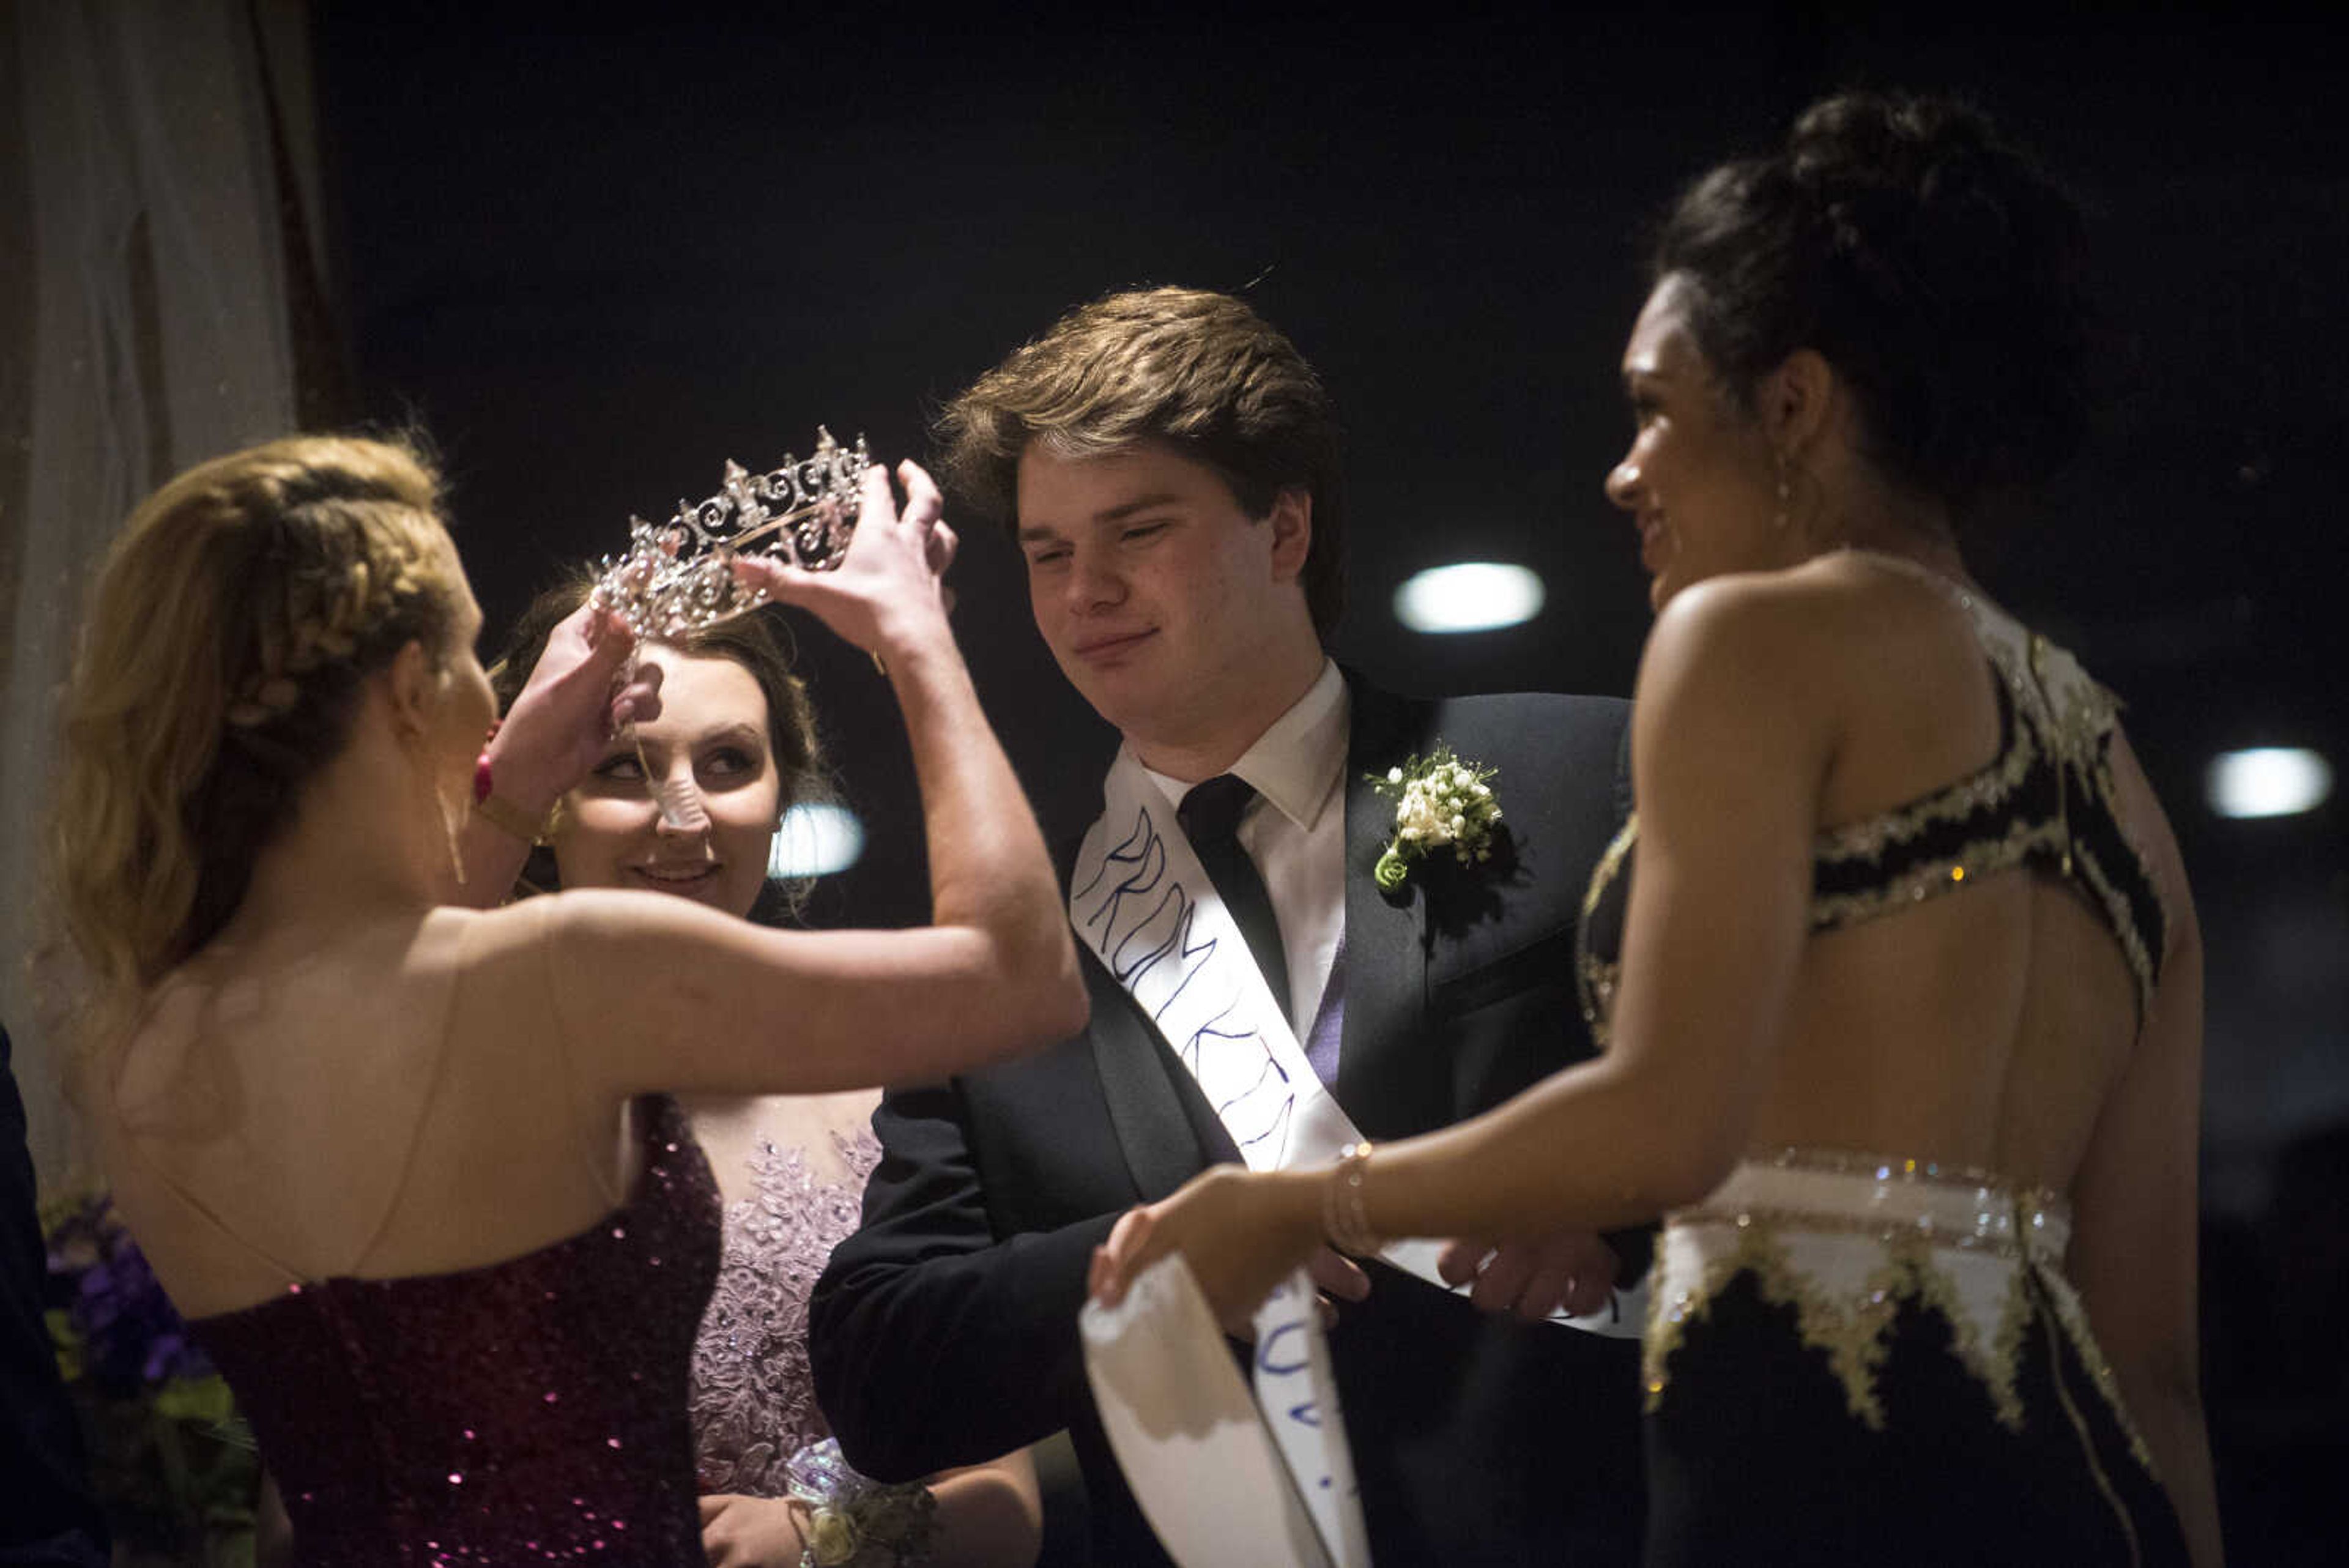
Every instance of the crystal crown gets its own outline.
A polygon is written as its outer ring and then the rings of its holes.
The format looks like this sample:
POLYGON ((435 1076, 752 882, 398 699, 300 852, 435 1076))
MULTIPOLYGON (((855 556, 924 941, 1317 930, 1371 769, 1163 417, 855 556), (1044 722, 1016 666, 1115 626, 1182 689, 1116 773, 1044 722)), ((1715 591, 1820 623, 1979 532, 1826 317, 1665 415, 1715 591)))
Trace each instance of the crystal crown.
POLYGON ((765 554, 803 570, 832 570, 842 561, 854 525, 862 484, 870 462, 864 438, 844 448, 819 425, 817 446, 805 462, 789 456, 772 471, 753 474, 729 460, 719 493, 696 504, 680 501, 674 515, 659 525, 631 517, 629 548, 624 556, 603 557, 592 602, 620 616, 640 639, 669 639, 754 608, 767 600, 763 590, 738 581, 731 560, 743 554, 765 554))

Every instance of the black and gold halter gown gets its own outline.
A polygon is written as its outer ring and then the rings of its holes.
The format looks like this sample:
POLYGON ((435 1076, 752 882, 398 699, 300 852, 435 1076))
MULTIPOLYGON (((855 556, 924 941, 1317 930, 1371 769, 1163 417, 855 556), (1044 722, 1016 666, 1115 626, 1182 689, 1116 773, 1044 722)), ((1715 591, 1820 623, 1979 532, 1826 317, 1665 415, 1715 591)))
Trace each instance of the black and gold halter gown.
MULTIPOLYGON (((1649 1564, 2183 1564, 2182 1533, 2063 1267, 2071 1219, 2062 1194, 2023 1189, 1996 1173, 1874 1152, 1806 1147, 1743 1161, 1707 1199, 1664 1219, 1642 1358, 1650 1490, 1649 1564)), ((2158 981, 2167 919, 2149 870, 2119 826, 2110 763, 2117 704, 2071 657, 1974 595, 1943 583, 1968 612, 1995 677, 2002 743, 1989 766, 1920 800, 1820 834, 1815 845, 1811 929, 1827 930, 1891 913, 2016 867, 2072 883, 2104 918, 2135 972, 2142 1011, 2158 981)), ((1578 966, 1584 1005, 1601 1041, 1616 988, 1637 818, 1601 858, 1586 905, 1578 966)))

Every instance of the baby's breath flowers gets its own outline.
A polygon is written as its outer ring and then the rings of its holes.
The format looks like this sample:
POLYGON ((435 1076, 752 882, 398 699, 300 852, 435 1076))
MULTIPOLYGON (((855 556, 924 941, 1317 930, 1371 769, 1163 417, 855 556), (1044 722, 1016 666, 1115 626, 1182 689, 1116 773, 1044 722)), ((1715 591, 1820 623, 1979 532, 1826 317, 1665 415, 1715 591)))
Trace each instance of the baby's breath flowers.
POLYGON ((930 1538, 936 1527, 936 1498, 921 1482, 885 1484, 864 1477, 849 1466, 834 1439, 824 1438, 800 1450, 786 1465, 791 1490, 789 1504, 804 1542, 798 1568, 916 1568, 930 1562, 930 1538))
POLYGON ((1424 759, 1418 756, 1370 779, 1377 794, 1396 801, 1395 831, 1372 872, 1379 888, 1392 892, 1409 877, 1412 862, 1447 845, 1462 866, 1489 860, 1494 826, 1503 815, 1489 783, 1498 770, 1460 759, 1448 745, 1439 744, 1424 759))

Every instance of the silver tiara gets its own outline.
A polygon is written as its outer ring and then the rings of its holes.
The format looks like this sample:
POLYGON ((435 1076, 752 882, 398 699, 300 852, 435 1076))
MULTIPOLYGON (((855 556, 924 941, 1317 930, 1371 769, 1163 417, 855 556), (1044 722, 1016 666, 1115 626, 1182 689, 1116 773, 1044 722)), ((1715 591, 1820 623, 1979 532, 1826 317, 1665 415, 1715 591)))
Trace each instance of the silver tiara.
POLYGON ((672 638, 757 607, 768 596, 738 581, 730 566, 734 556, 751 553, 771 556, 804 571, 837 568, 853 532, 870 458, 864 437, 843 448, 820 425, 814 454, 803 462, 787 454, 781 467, 755 475, 729 460, 720 493, 695 504, 680 501, 674 516, 659 525, 631 516, 629 551, 602 559, 592 602, 620 616, 639 638, 672 638))

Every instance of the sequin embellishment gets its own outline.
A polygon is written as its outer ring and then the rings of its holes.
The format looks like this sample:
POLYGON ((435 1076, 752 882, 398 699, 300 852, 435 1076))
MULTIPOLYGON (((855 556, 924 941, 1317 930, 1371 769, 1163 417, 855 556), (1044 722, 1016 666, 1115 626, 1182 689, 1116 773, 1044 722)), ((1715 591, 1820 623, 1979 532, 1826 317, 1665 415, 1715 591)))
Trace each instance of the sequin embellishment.
POLYGON ((2000 753, 1983 770, 1908 805, 1822 831, 1814 845, 1813 929, 1831 929, 1874 918, 2017 865, 2043 870, 2078 885, 2110 927, 2137 981, 2140 1017, 2151 1003, 2169 921, 2146 858, 2124 830, 2110 759, 2119 703, 2069 655, 1975 594, 1896 556, 1873 557, 1949 595, 1967 615, 1994 673, 2000 731, 2000 753))
POLYGON ((458 1273, 398 1278, 319 1280, 253 1308, 199 1320, 191 1326, 233 1385, 285 1497, 300 1561, 350 1566, 572 1561, 653 1565, 702 1560, 683 1391, 696 1324, 718 1266, 719 1214, 715 1182, 672 1102, 657 1096, 636 1104, 646 1165, 624 1207, 588 1231, 523 1256, 458 1273))

